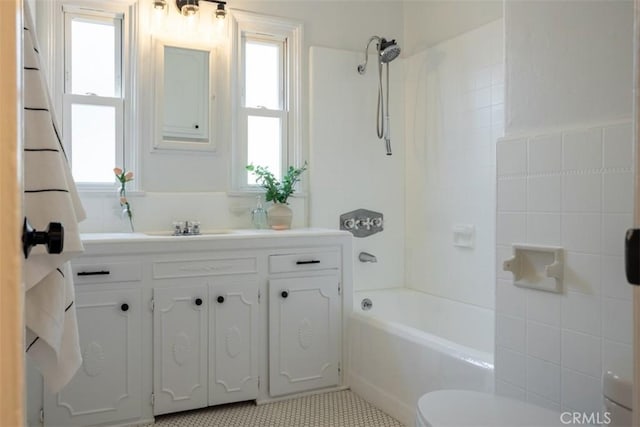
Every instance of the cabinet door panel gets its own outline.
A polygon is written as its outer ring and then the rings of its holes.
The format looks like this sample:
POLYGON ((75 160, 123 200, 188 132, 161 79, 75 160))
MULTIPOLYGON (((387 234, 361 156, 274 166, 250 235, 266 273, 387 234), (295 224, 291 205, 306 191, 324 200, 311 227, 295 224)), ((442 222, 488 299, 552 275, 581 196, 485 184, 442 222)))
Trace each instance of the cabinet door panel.
POLYGON ((270 378, 270 394, 274 396, 335 385, 339 383, 338 365, 340 358, 340 311, 338 289, 338 281, 335 276, 271 279, 269 284, 270 378))
POLYGON ((141 413, 141 290, 77 291, 76 298, 76 305, 80 342, 83 359, 83 364, 69 384, 59 393, 55 395, 45 392, 44 408, 46 425, 87 425, 139 418, 141 413), (125 302, 128 307, 123 311, 125 302))
POLYGON ((207 302, 207 289, 206 285, 196 286, 182 286, 178 283, 172 288, 154 289, 154 390, 155 396, 154 415, 197 408, 207 406, 207 332, 208 309, 207 302))
POLYGON ((232 281, 227 280, 222 283, 216 283, 210 287, 211 312, 210 333, 210 352, 211 370, 209 387, 210 393, 209 405, 253 399, 257 398, 258 392, 258 308, 258 287, 255 279, 240 279, 232 281))

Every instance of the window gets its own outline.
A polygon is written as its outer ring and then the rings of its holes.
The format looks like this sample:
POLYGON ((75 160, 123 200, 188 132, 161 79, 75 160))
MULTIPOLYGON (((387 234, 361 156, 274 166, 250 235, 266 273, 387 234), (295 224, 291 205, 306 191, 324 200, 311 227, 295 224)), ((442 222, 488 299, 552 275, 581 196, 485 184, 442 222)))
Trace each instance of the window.
POLYGON ((61 121, 63 138, 73 176, 80 190, 110 190, 115 184, 112 169, 116 166, 135 169, 133 127, 135 120, 131 106, 133 102, 130 57, 134 18, 131 5, 126 5, 120 2, 103 2, 98 9, 96 3, 86 4, 80 2, 76 3, 65 2, 61 7, 50 7, 46 3, 41 9, 44 15, 42 28, 52 42, 52 51, 45 50, 52 73, 50 79, 53 95, 61 121))
POLYGON ((234 56, 236 85, 234 94, 236 109, 234 113, 234 184, 235 190, 250 191, 257 189, 253 175, 245 171, 245 166, 251 163, 268 167, 279 179, 288 165, 301 165, 300 146, 300 103, 299 99, 300 83, 300 48, 301 26, 287 21, 243 12, 234 12, 235 25, 234 56))

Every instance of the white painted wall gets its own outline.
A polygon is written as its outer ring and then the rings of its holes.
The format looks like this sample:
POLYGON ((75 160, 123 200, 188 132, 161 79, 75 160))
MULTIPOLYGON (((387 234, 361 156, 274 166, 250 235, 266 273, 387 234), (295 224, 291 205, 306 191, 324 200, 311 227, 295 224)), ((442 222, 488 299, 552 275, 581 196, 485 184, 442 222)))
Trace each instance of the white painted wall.
POLYGON ((376 111, 378 76, 375 56, 371 55, 366 75, 357 74, 357 65, 363 62, 363 53, 314 47, 311 51, 310 159, 313 166, 310 183, 310 222, 312 226, 338 228, 341 214, 360 208, 384 213, 384 231, 365 238, 354 238, 354 289, 376 289, 404 286, 404 203, 405 191, 404 162, 405 143, 404 134, 404 98, 402 80, 404 73, 403 60, 397 59, 390 64, 390 108, 393 156, 387 156, 383 141, 376 139, 376 111), (377 256, 378 263, 360 263, 356 257, 362 250, 377 256))
POLYGON ((632 49, 633 5, 631 0, 603 1, 534 1, 507 1, 505 5, 507 84, 506 134, 511 135, 535 132, 541 129, 561 129, 577 127, 594 122, 623 119, 629 117, 632 99, 632 49))
MULTIPOLYGON (((230 116, 228 94, 228 74, 225 68, 225 57, 229 53, 224 46, 221 50, 220 89, 220 122, 223 127, 215 154, 168 152, 151 152, 151 113, 150 88, 144 86, 141 101, 142 110, 141 147, 141 170, 135 171, 144 193, 130 196, 136 222, 136 229, 142 231, 168 228, 173 220, 193 219, 200 220, 203 228, 230 227, 250 227, 249 212, 255 204, 255 197, 229 197, 226 192, 230 189, 231 163, 230 116)), ((302 79, 304 158, 308 155, 309 86, 309 47, 314 45, 363 51, 370 35, 380 34, 398 38, 402 33, 402 4, 397 2, 363 2, 359 1, 331 2, 313 0, 296 2, 280 1, 236 1, 230 7, 292 19, 304 23, 304 35, 302 79)), ((87 208, 88 218, 81 226, 83 232, 123 231, 127 229, 126 221, 120 220, 120 210, 115 193, 98 195, 83 194, 82 198, 87 208)), ((143 17, 141 40, 143 76, 148 76, 148 82, 153 81, 153 65, 151 61, 148 29, 143 17)), ((307 200, 303 197, 290 199, 294 212, 294 226, 308 226, 307 200)), ((151 8, 151 0, 142 0, 141 10, 144 16, 151 8)), ((311 163, 307 179, 309 179, 315 165, 311 163)))
POLYGON ((503 1, 487 0, 476 0, 472 1, 464 0, 451 1, 445 0, 417 1, 403 1, 404 17, 404 55, 409 56, 422 51, 437 44, 456 37, 483 25, 501 18, 503 13, 503 1))
POLYGON ((632 72, 633 6, 631 1, 566 2, 508 1, 505 6, 506 48, 506 138, 498 143, 497 161, 498 179, 496 329, 496 391, 556 409, 591 413, 600 410, 602 401, 601 373, 610 369, 629 379, 632 369, 631 331, 632 325, 631 291, 624 278, 623 249, 624 230, 632 223, 633 180, 631 116, 632 72), (511 255, 513 242, 564 246, 566 261, 563 293, 557 294, 515 288, 512 283, 512 275, 502 271, 502 262, 511 255))
POLYGON ((406 61, 406 128, 407 136, 406 159, 406 263, 407 287, 459 301, 490 308, 494 307, 495 277, 491 267, 494 263, 495 227, 495 141, 503 132, 503 41, 502 20, 497 20, 409 57, 406 61), (475 231, 474 248, 454 247, 453 228, 459 225, 472 226, 475 231))

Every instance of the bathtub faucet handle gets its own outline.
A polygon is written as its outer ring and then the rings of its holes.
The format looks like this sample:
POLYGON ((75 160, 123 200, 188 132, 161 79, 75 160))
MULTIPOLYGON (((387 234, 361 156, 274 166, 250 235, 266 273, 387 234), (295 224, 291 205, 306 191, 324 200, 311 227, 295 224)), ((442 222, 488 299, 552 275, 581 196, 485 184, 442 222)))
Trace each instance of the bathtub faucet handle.
POLYGON ((360 252, 359 257, 359 261, 365 263, 376 263, 378 259, 374 255, 367 252, 360 252))

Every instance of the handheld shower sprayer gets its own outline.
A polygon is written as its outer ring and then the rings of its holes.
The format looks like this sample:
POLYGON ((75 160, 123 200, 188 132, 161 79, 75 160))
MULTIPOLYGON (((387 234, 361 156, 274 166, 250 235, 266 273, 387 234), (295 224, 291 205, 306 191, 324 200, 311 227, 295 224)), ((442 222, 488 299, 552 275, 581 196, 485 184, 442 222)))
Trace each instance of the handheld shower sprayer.
POLYGON ((401 50, 394 39, 390 40, 374 35, 368 41, 365 51, 365 61, 357 67, 358 74, 365 74, 368 61, 368 52, 371 42, 377 41, 378 63, 378 93, 377 110, 376 127, 378 139, 385 139, 386 154, 390 156, 392 154, 391 149, 389 107, 389 63, 399 56, 401 50), (386 101, 382 83, 382 65, 386 63, 386 101))

